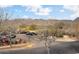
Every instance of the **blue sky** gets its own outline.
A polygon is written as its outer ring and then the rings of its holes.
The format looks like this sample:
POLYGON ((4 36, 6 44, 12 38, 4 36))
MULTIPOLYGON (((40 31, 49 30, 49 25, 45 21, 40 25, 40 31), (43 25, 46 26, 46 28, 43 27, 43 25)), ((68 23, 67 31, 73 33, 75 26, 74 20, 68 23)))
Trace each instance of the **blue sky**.
POLYGON ((3 8, 4 9, 6 13, 10 14, 13 16, 10 18, 27 18, 40 19, 66 19, 64 20, 68 19, 66 20, 72 20, 76 18, 77 16, 78 18, 79 10, 78 12, 79 9, 77 5, 73 6, 75 5, 65 5, 67 6, 63 5, 1 5, 0 8, 3 8))

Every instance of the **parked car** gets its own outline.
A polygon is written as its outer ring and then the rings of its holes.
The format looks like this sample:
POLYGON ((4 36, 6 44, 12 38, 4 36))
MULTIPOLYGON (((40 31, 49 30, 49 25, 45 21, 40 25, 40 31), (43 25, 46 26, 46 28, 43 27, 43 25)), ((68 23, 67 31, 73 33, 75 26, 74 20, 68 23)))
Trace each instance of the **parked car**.
POLYGON ((21 32, 20 34, 24 34, 34 36, 32 35, 36 35, 38 34, 34 32, 30 32, 29 31, 25 32, 21 32))
POLYGON ((27 32, 26 35, 32 35, 30 36, 37 35, 37 33, 31 32, 27 32))

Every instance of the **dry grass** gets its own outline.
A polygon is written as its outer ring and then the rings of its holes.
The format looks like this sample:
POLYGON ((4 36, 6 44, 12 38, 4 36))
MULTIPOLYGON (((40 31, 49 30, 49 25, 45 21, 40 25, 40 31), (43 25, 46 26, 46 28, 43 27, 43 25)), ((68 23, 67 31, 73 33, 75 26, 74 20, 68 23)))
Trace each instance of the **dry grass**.
POLYGON ((27 43, 18 44, 16 45, 17 44, 12 45, 12 49, 10 46, 11 45, 5 46, 0 47, 0 51, 5 50, 13 50, 22 49, 29 48, 33 48, 34 44, 29 42, 27 43))

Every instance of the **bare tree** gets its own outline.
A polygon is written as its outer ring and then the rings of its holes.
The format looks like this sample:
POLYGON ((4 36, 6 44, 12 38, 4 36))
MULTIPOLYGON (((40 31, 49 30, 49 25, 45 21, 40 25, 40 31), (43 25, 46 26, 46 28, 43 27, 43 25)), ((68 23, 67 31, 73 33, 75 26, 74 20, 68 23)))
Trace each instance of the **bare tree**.
MULTIPOLYGON (((4 24, 6 24, 4 22, 10 19, 9 18, 11 18, 11 14, 10 14, 5 11, 5 8, 0 7, 0 29, 1 31, 4 31, 4 29, 7 29, 7 28, 5 28, 5 25, 4 24)), ((12 44, 11 44, 11 38, 9 37, 10 40, 9 41, 10 41, 10 47, 12 47, 12 44)), ((7 25, 6 26, 7 27, 7 25)), ((10 34, 12 34, 10 33, 10 34)), ((9 28, 9 27, 8 27, 9 28)))
POLYGON ((39 37, 40 41, 42 41, 45 47, 48 54, 50 54, 50 47, 52 43, 52 39, 48 38, 50 37, 49 34, 48 30, 45 30, 42 32, 41 33, 39 36, 40 38, 39 37))
POLYGON ((1 27, 3 19, 4 19, 4 9, 2 8, 0 8, 0 27, 1 27))

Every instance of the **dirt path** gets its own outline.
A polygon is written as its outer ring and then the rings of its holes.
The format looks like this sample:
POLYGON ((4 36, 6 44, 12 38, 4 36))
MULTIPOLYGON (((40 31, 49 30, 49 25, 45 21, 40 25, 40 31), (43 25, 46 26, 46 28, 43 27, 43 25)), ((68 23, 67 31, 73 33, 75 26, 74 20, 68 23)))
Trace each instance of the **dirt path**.
MULTIPOLYGON (((5 50, 5 45, 3 50, 2 48, 4 47, 0 47, 0 53, 4 54, 2 53, 6 53, 10 54, 8 53, 15 54, 47 54, 47 53, 46 49, 44 45, 44 41, 40 41, 36 40, 35 42, 33 39, 32 43, 28 44, 24 44, 12 45, 15 47, 11 48, 9 47, 11 46, 6 46, 10 48, 6 49, 5 50), (18 46, 18 47, 17 48, 17 46, 18 46)), ((72 41, 74 40, 70 41, 71 40, 67 41, 60 41, 62 40, 54 42, 53 42, 50 48, 50 54, 56 54, 69 53, 79 53, 79 41, 72 41)))

